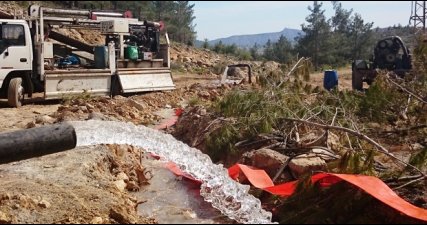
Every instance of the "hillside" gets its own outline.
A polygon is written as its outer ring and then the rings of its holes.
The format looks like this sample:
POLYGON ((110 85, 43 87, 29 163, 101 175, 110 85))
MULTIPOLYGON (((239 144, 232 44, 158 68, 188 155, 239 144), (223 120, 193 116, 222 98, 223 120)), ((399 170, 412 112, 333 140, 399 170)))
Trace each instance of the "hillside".
MULTIPOLYGON (((294 39, 302 32, 301 30, 288 28, 284 28, 282 31, 276 32, 256 34, 242 35, 235 35, 225 38, 221 38, 209 41, 210 46, 214 45, 220 41, 224 44, 230 45, 235 43, 238 47, 245 48, 250 48, 256 43, 262 47, 268 40, 275 42, 279 39, 281 35, 285 36, 288 40, 294 43, 294 39)), ((195 46, 200 46, 204 41, 197 41, 195 46)))

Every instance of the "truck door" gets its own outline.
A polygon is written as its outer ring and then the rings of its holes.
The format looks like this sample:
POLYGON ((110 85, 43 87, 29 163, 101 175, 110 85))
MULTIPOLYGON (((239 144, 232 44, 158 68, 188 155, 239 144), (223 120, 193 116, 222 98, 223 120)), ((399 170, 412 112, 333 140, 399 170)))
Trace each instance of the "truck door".
POLYGON ((7 74, 13 71, 27 71, 31 70, 31 66, 32 61, 31 56, 31 51, 30 40, 25 40, 30 36, 26 36, 25 33, 24 25, 20 24, 0 23, 0 88, 7 74))

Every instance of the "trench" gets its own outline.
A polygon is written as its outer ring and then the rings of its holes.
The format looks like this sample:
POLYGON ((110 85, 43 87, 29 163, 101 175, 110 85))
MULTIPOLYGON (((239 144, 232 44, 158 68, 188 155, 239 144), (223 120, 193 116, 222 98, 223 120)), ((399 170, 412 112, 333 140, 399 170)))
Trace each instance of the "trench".
POLYGON ((234 221, 225 216, 218 210, 214 208, 207 202, 205 202, 200 194, 200 185, 192 181, 178 177, 169 170, 165 168, 163 162, 151 159, 150 155, 142 158, 142 165, 151 172, 150 184, 141 189, 137 194, 137 199, 142 199, 142 203, 138 205, 137 211, 140 216, 154 218, 161 224, 216 224, 233 223, 234 221))
MULTIPOLYGON (((182 170, 202 182, 199 193, 203 200, 229 218, 239 223, 271 223, 272 213, 262 209, 260 200, 249 194, 249 186, 240 184, 230 178, 227 171, 221 164, 217 165, 213 163, 209 157, 198 150, 187 145, 177 140, 171 135, 143 126, 137 126, 131 123, 127 123, 111 121, 101 121, 92 120, 88 121, 81 121, 69 122, 75 129, 77 137, 77 147, 102 144, 127 144, 142 148, 149 152, 159 155, 163 159, 158 162, 172 161, 182 170)), ((169 201, 175 200, 184 208, 191 208, 195 206, 204 204, 200 201, 197 201, 197 191, 188 191, 189 186, 182 184, 182 187, 178 186, 167 195, 170 196, 181 196, 169 201), (193 196, 185 197, 184 192, 193 193, 193 196)), ((215 212, 209 212, 206 207, 201 207, 199 211, 190 211, 181 213, 182 217, 178 217, 175 221, 167 221, 167 215, 157 214, 163 222, 186 222, 183 217, 193 218, 199 217, 210 223, 215 220, 215 212)), ((163 182, 169 182, 175 178, 168 177, 169 180, 153 180, 154 188, 161 186, 163 182)), ((158 170, 160 179, 165 171, 158 170)), ((150 213, 141 209, 140 213, 150 213)), ((184 211, 182 209, 178 211, 177 215, 184 211)), ((168 212, 174 212, 170 210, 165 210, 164 213, 168 212)), ((158 192, 166 191, 159 188, 158 192)))

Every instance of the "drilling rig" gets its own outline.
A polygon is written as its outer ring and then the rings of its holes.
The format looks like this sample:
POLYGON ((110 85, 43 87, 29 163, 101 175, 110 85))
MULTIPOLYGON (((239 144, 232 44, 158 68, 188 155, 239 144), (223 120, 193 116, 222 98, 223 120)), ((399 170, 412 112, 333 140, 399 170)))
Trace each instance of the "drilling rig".
POLYGON ((170 68, 169 38, 166 32, 162 32, 163 23, 151 21, 140 21, 133 17, 130 11, 121 12, 105 11, 59 9, 43 7, 38 5, 31 5, 28 9, 28 14, 19 19, 0 13, 0 98, 7 98, 10 106, 15 107, 21 106, 25 96, 31 98, 34 93, 43 93, 43 99, 60 99, 66 96, 87 93, 93 96, 112 96, 117 94, 136 93, 149 91, 170 90, 175 89, 170 68), (98 30, 105 38, 105 44, 94 46, 55 31, 56 28, 83 29, 98 30))
MULTIPOLYGON (((378 41, 374 49, 374 53, 371 60, 354 60, 352 64, 352 87, 356 90, 363 90, 363 82, 366 82, 370 85, 374 80, 378 73, 378 70, 394 71, 398 76, 403 77, 406 73, 411 71, 412 67, 411 62, 411 55, 408 47, 399 36, 391 36, 378 41)), ((425 42, 427 41, 426 30, 426 24, 427 14, 426 1, 411 1, 411 15, 409 19, 409 23, 414 29, 413 35, 417 36, 421 36, 425 42)))

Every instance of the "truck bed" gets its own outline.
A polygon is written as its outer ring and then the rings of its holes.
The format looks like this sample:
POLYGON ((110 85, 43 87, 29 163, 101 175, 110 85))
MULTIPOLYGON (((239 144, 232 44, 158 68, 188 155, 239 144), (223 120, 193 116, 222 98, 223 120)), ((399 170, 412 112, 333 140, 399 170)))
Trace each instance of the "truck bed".
POLYGON ((48 70, 45 71, 45 99, 61 99, 68 95, 77 95, 87 93, 93 96, 108 96, 112 94, 112 89, 119 89, 121 93, 132 93, 162 90, 171 90, 175 89, 172 78, 170 69, 166 67, 162 67, 158 68, 119 68, 114 75, 110 69, 87 69, 75 68, 48 70), (117 80, 113 78, 117 76, 117 80), (119 85, 117 87, 113 85, 119 85))

